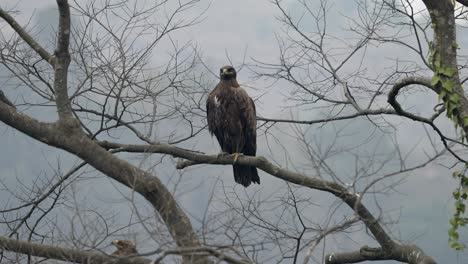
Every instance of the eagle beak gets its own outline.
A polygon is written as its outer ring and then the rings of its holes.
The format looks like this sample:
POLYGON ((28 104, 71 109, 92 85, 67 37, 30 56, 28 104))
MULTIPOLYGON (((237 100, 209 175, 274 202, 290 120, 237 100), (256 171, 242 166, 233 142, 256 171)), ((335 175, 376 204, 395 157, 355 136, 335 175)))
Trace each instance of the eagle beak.
POLYGON ((114 240, 110 243, 113 245, 117 245, 119 242, 119 240, 114 240))
POLYGON ((225 74, 229 71, 228 70, 227 68, 223 68, 223 71, 222 69, 223 74, 225 74))

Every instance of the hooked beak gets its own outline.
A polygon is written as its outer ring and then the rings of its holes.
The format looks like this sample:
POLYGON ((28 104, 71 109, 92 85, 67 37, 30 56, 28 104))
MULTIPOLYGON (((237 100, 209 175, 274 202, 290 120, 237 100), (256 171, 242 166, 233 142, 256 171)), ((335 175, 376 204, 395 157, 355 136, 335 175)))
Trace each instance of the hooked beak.
POLYGON ((110 243, 115 246, 119 243, 119 240, 114 240, 110 243))
POLYGON ((223 68, 222 73, 225 74, 229 71, 228 70, 227 68, 223 68))

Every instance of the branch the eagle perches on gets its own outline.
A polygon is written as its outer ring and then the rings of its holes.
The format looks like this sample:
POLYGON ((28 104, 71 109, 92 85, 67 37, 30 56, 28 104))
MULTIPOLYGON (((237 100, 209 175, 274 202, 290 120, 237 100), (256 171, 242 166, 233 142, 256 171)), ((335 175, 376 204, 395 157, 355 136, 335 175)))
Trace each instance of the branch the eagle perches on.
MULTIPOLYGON (((327 192, 339 198, 349 206, 367 227, 381 246, 379 257, 380 260, 399 260, 414 264, 427 263, 436 263, 432 258, 424 253, 421 249, 414 245, 403 245, 391 238, 380 223, 367 208, 363 205, 362 200, 363 197, 359 194, 351 192, 345 187, 338 183, 284 169, 275 165, 264 157, 256 156, 258 157, 241 156, 236 159, 228 155, 207 155, 183 149, 170 145, 161 143, 150 145, 145 145, 119 144, 106 141, 100 141, 99 145, 107 149, 117 149, 124 152, 169 154, 174 157, 180 158, 176 164, 177 169, 183 169, 191 166, 203 164, 222 165, 231 165, 235 163, 243 165, 254 166, 273 176, 289 182, 313 189, 327 192), (420 262, 423 260, 431 262, 420 262)), ((368 254, 361 255, 361 252, 368 252, 365 250, 360 250, 355 252, 341 253, 330 253, 327 258, 327 264, 348 263, 340 261, 347 260, 349 256, 363 260, 377 260, 368 254)), ((362 248, 369 248, 366 245, 362 248)))

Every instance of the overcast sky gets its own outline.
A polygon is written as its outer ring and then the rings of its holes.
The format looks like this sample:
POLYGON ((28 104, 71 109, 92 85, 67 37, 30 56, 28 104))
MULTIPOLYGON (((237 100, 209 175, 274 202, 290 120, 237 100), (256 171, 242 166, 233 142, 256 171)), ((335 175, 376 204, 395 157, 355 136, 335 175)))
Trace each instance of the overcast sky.
MULTIPOLYGON (((210 71, 217 73, 219 67, 229 63, 228 56, 235 66, 240 65, 245 59, 247 64, 255 64, 253 59, 270 62, 277 62, 279 53, 277 38, 282 32, 280 24, 275 18, 280 12, 267 0, 215 0, 211 2, 202 1, 193 12, 199 12, 207 8, 200 23, 173 35, 180 42, 191 40, 198 45, 210 71)), ((466 263, 468 259, 466 253, 458 254, 449 248, 447 241, 447 231, 452 205, 451 195, 454 185, 450 170, 434 164, 409 175, 397 189, 398 193, 386 196, 378 196, 382 205, 391 212, 391 216, 400 215, 399 222, 392 226, 392 235, 405 241, 414 242, 440 263, 466 263)), ((0 123, 0 144, 3 150, 0 154, 0 178, 12 188, 17 187, 17 179, 27 182, 31 175, 48 174, 59 160, 67 165, 75 163, 75 159, 63 153, 36 142, 0 123)), ((250 87, 247 92, 255 97, 260 97, 257 105, 258 115, 272 117, 289 117, 291 113, 278 107, 283 103, 285 87, 277 85, 270 88, 268 81, 254 80, 251 72, 246 67, 240 71, 238 79, 243 85, 250 87)), ((230 167, 203 167, 188 171, 189 176, 198 177, 205 174, 210 180, 190 179, 189 182, 197 185, 202 183, 202 187, 180 197, 183 206, 196 216, 206 204, 206 194, 220 175, 227 175, 223 183, 233 186, 230 167)), ((89 188, 80 193, 80 199, 96 201, 103 204, 111 203, 109 210, 118 210, 121 187, 105 178, 100 178, 86 183, 89 188)), ((17 5, 22 14, 15 16, 20 22, 24 23, 35 13, 33 20, 42 26, 55 23, 55 1, 47 0, 40 1, 24 0, 17 5)), ((275 132, 278 139, 289 148, 291 160, 284 160, 281 154, 282 147, 273 145, 274 151, 270 152, 268 141, 263 137, 259 139, 259 153, 275 160, 285 167, 294 167, 294 162, 303 162, 303 154, 289 137, 278 130, 275 132)), ((404 152, 410 150, 419 137, 411 131, 423 132, 420 125, 401 120, 398 134, 404 152)), ((250 187, 247 192, 252 195, 257 192, 266 197, 285 184, 261 172, 262 185, 250 187)), ((217 143, 207 133, 203 133, 189 144, 198 150, 214 153, 218 151, 217 143)), ((356 134, 347 140, 363 141, 372 129, 372 124, 363 121, 349 126, 349 131, 356 134)), ((381 59, 391 57, 400 50, 394 50, 370 53, 369 67, 380 67, 381 59)), ((313 126, 313 136, 325 142, 330 139, 328 128, 313 126)), ((418 98, 410 98, 406 100, 416 109, 429 100, 436 101, 431 97, 422 95, 418 98)), ((344 8, 349 2, 336 0, 332 6, 349 15, 355 15, 355 10, 344 8)), ((346 19, 338 16, 329 22, 335 28, 346 27, 346 19)), ((352 162, 351 157, 343 156, 336 166, 337 170, 347 170, 345 164, 352 162)), ((423 148, 416 150, 414 161, 424 156, 423 148)), ((317 195, 317 201, 321 202, 330 199, 330 195, 317 195)), ((18 1, 3 0, 1 6, 11 6, 18 1)), ((168 163, 166 169, 169 176, 174 170, 173 163, 168 163)), ((294 0, 283 1, 287 7, 295 8, 294 0)), ((386 141, 369 143, 369 149, 380 144, 386 145, 386 141)), ((363 234, 358 234, 352 239, 368 241, 363 234)), ((9 193, 0 190, 1 200, 7 199, 9 193)), ((357 249, 356 243, 341 246, 350 249, 357 249)), ((424 5, 419 1, 415 1, 416 9, 422 9, 424 5)), ((1 27, 2 34, 9 34, 9 27, 1 27)), ((48 113, 41 116, 46 120, 54 114, 48 113)), ((42 34, 41 38, 47 39, 47 34, 42 34)), ((399 52, 398 57, 408 56, 399 52)), ((244 191, 235 186, 239 193, 244 191)), ((319 116, 312 113, 307 116, 319 116)), ((313 211, 307 214, 315 215, 313 211)))

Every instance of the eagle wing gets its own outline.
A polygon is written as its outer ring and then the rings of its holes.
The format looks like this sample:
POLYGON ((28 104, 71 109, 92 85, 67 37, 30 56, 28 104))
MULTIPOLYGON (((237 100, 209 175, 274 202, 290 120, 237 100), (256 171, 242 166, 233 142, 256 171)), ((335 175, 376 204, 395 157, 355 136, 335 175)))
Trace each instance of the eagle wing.
POLYGON ((245 90, 240 87, 230 88, 229 99, 226 99, 226 91, 222 92, 217 86, 208 96, 206 103, 207 119, 209 131, 211 135, 215 135, 223 151, 228 152, 240 152, 246 155, 255 156, 256 152, 256 111, 254 103, 245 90))
POLYGON ((212 93, 210 93, 206 101, 206 108, 207 118, 208 128, 211 135, 214 133, 213 129, 215 126, 215 119, 213 111, 215 110, 214 107, 215 107, 214 105, 212 93))
MULTIPOLYGON (((223 151, 227 153, 242 153, 249 156, 256 156, 256 109, 253 101, 248 95, 245 90, 238 86, 231 86, 231 83, 221 81, 213 91, 209 95, 206 102, 207 119, 210 134, 215 135, 223 151)), ((233 164, 233 172, 235 181, 247 188, 252 182, 260 184, 260 179, 256 167, 243 165, 233 164)))
POLYGON ((240 107, 243 108, 240 112, 241 118, 241 122, 243 125, 244 143, 244 147, 241 152, 246 155, 252 156, 256 156, 256 110, 255 105, 253 101, 243 89, 241 95, 243 98, 243 102, 240 107))
POLYGON ((225 143, 224 134, 220 122, 222 122, 219 115, 219 111, 216 100, 221 100, 217 98, 218 94, 218 89, 215 88, 208 96, 206 103, 206 107, 208 127, 209 131, 211 135, 215 135, 222 149, 224 150, 224 141, 225 143))

